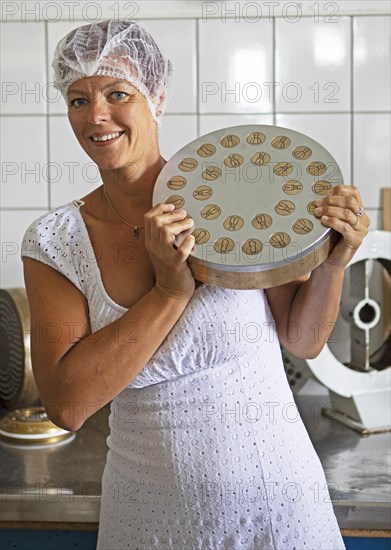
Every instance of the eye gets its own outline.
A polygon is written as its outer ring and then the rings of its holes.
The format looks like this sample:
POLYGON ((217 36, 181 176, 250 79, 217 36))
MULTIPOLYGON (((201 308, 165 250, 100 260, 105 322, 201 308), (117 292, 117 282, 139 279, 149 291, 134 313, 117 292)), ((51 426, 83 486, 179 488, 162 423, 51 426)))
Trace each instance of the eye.
POLYGON ((116 92, 112 92, 111 96, 114 100, 119 101, 126 99, 128 96, 128 94, 124 92, 120 91, 114 91, 116 92))
POLYGON ((69 102, 69 106, 78 107, 82 106, 86 104, 87 100, 83 98, 75 98, 69 102))

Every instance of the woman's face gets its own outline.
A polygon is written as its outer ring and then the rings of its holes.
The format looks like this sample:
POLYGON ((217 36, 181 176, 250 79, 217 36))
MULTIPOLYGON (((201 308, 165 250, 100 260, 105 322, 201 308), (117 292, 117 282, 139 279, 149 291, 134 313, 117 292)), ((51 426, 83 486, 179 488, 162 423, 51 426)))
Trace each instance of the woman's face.
POLYGON ((68 93, 68 118, 75 134, 82 147, 101 170, 121 169, 131 166, 132 170, 137 169, 137 163, 144 164, 150 159, 156 159, 156 155, 160 156, 157 137, 157 127, 152 117, 146 98, 128 82, 110 77, 96 76, 80 79, 70 86, 68 93))

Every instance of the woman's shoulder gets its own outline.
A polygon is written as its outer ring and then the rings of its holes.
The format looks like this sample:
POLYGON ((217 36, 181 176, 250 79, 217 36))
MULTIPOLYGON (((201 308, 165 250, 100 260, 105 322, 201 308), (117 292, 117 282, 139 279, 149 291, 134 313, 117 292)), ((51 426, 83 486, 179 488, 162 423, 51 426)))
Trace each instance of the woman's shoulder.
POLYGON ((85 245, 85 238, 81 216, 78 210, 83 201, 75 200, 53 209, 36 219, 29 225, 24 234, 21 245, 21 259, 28 257, 42 262, 65 274, 69 278, 79 287, 77 274, 80 261, 80 254, 85 245))
POLYGON ((78 200, 75 200, 57 207, 43 214, 39 217, 32 221, 25 231, 25 237, 29 234, 34 234, 41 236, 45 233, 49 236, 49 230, 53 229, 56 234, 59 228, 65 225, 73 226, 79 223, 80 219, 77 212, 77 209, 82 201, 78 200))

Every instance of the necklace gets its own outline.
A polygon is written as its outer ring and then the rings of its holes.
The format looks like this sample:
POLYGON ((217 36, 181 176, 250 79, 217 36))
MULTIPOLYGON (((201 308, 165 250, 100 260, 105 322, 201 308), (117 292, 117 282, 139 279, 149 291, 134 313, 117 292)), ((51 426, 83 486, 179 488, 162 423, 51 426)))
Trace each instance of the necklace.
POLYGON ((134 238, 138 240, 139 230, 145 227, 143 226, 145 225, 139 226, 134 226, 129 223, 121 217, 119 213, 116 211, 108 197, 105 190, 104 185, 103 187, 103 191, 107 201, 110 207, 114 212, 121 220, 123 222, 127 225, 133 229, 134 238))

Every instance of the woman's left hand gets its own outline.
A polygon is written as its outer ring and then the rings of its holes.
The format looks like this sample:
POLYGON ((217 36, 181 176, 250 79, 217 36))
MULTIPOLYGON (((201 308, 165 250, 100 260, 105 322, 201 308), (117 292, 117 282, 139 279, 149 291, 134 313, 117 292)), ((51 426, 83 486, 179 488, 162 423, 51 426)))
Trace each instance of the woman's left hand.
POLYGON ((361 198, 358 188, 353 186, 345 185, 337 185, 323 198, 315 201, 316 207, 314 212, 315 216, 320 217, 321 222, 326 226, 332 228, 341 234, 342 238, 338 242, 327 259, 324 263, 332 266, 338 269, 344 270, 361 244, 368 231, 370 220, 363 210, 361 198))

